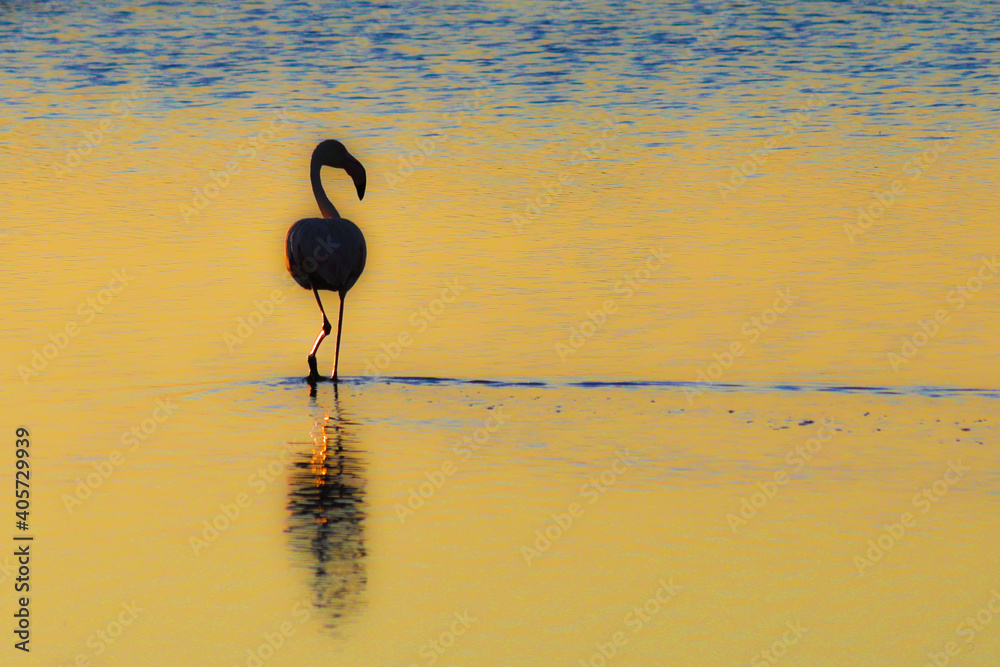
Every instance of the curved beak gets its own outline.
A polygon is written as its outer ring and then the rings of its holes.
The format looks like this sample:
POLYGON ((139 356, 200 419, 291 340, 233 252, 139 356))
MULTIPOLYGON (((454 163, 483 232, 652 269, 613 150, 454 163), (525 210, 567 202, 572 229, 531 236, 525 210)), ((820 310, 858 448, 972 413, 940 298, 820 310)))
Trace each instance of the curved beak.
POLYGON ((352 156, 348 156, 344 168, 346 172, 350 175, 356 187, 359 199, 363 199, 366 186, 366 172, 363 166, 357 159, 352 156))

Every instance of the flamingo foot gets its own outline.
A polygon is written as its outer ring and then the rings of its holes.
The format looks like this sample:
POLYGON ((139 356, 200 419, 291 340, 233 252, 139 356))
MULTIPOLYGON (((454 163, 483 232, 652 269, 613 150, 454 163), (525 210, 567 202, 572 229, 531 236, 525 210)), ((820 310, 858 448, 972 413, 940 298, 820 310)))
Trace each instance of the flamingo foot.
POLYGON ((324 379, 318 372, 316 359, 315 355, 310 355, 308 358, 308 362, 310 370, 309 377, 308 375, 307 380, 311 383, 316 383, 314 382, 324 379))

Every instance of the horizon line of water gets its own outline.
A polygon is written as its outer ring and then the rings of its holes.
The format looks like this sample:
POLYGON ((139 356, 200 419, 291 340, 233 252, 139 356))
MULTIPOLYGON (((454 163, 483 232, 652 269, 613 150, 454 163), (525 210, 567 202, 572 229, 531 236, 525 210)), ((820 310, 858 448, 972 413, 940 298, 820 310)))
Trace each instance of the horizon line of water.
MULTIPOLYGON (((858 394, 899 395, 915 395, 933 398, 966 397, 1000 398, 1000 389, 980 387, 957 387, 934 385, 920 385, 902 386, 826 384, 822 383, 722 382, 707 382, 660 380, 575 380, 505 379, 484 379, 423 376, 351 376, 340 378, 339 383, 356 386, 379 383, 418 386, 452 386, 473 385, 493 387, 609 389, 615 388, 630 389, 662 389, 719 392, 763 391, 768 392, 820 392, 858 394)), ((253 380, 235 384, 262 384, 274 386, 307 385, 307 380, 302 377, 287 377, 268 380, 253 380)), ((319 381, 324 384, 332 382, 328 377, 319 381)))

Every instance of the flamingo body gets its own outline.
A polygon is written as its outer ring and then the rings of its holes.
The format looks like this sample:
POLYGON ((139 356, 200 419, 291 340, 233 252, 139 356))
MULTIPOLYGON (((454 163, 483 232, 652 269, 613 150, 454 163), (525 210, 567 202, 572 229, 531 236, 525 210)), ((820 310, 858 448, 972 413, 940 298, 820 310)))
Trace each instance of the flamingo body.
POLYGON ((367 253, 365 238, 359 227, 351 221, 343 218, 306 218, 298 221, 289 228, 286 238, 286 266, 295 281, 303 288, 325 290, 346 294, 355 284, 365 268, 367 253))

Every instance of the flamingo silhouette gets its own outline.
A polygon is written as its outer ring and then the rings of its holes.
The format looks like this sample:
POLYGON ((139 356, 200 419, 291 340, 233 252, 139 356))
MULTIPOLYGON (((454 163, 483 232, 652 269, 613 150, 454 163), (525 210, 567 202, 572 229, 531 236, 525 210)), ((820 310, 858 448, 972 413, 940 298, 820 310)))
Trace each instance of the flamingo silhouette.
POLYGON ((338 366, 345 295, 358 280, 365 267, 367 252, 365 238, 356 224, 341 217, 325 193, 320 176, 321 168, 325 166, 344 169, 351 177, 356 187, 359 199, 363 199, 366 183, 366 172, 362 165, 338 140, 324 140, 314 150, 311 158, 310 175, 313 192, 323 218, 304 218, 291 225, 286 235, 286 265, 293 279, 303 288, 312 290, 323 316, 323 326, 313 345, 308 357, 309 373, 308 380, 313 383, 321 377, 317 370, 316 353, 322 341, 332 330, 317 290, 326 290, 338 292, 340 300, 335 360, 331 379, 336 382, 338 378, 338 366))

